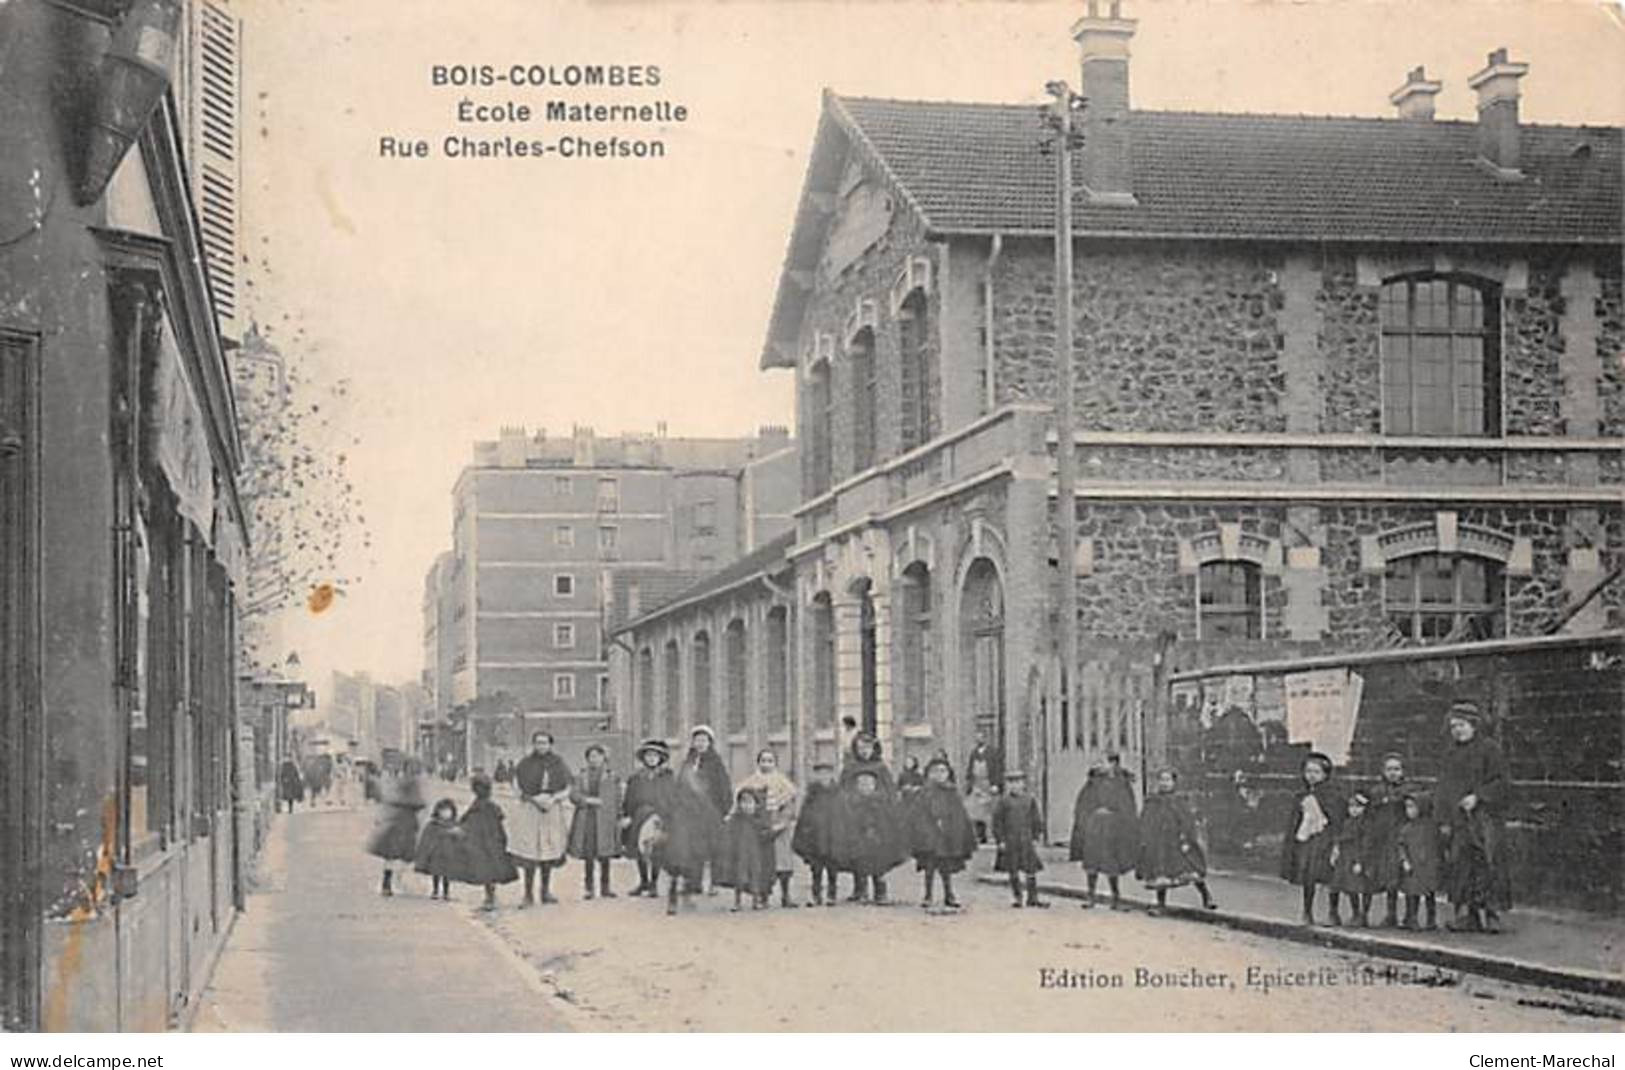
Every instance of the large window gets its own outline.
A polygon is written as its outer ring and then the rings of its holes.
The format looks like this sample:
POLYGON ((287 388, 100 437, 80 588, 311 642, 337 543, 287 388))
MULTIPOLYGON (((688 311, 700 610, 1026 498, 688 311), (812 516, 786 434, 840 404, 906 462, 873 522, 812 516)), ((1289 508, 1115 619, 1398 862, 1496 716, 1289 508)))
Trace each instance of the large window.
POLYGON ((1398 558, 1388 564, 1384 579, 1384 603, 1390 626, 1403 638, 1425 642, 1460 641, 1504 635, 1502 592, 1502 566, 1494 560, 1467 555, 1429 553, 1398 558))
POLYGON ((1499 435, 1499 408, 1498 300, 1496 290, 1449 277, 1399 279, 1384 286, 1381 304, 1385 433, 1397 435, 1499 435))
POLYGON ((832 397, 829 362, 820 360, 810 371, 807 384, 808 452, 808 496, 820 495, 829 490, 832 484, 832 397))
POLYGON ((673 738, 680 734, 682 722, 681 685, 681 668, 679 647, 675 640, 669 640, 665 645, 663 657, 665 718, 667 736, 673 738))
POLYGON ((692 646, 693 725, 711 724, 712 712, 712 670, 711 643, 708 632, 700 631, 695 635, 692 646))
POLYGON ((636 690, 635 700, 637 705, 639 731, 646 736, 654 736, 656 732, 654 694, 656 683, 654 676, 654 659, 652 650, 648 647, 644 647, 639 651, 634 686, 636 690))
POLYGON ((789 686, 788 671, 790 647, 787 610, 781 605, 770 610, 767 620, 766 681, 766 726, 769 731, 779 731, 787 727, 789 720, 789 686))
POLYGON ((835 666, 835 634, 833 606, 829 594, 823 593, 814 598, 811 611, 813 669, 813 701, 812 720, 815 728, 829 728, 835 725, 836 671, 835 666))
POLYGON ((1262 615, 1260 567, 1250 562, 1232 561, 1218 561, 1203 564, 1198 571, 1199 636, 1203 639, 1257 639, 1262 635, 1262 615))
POLYGON ((929 332, 927 297, 922 290, 914 290, 902 304, 899 314, 899 333, 903 408, 901 426, 902 447, 905 451, 929 441, 938 432, 935 400, 936 388, 929 332))
POLYGON ((928 668, 931 650, 932 607, 929 571, 925 564, 916 561, 903 574, 901 630, 902 714, 905 723, 922 723, 928 719, 928 668))
POLYGON ((875 463, 877 451, 876 395, 878 386, 876 374, 875 339, 872 329, 865 328, 856 335, 848 347, 848 355, 851 383, 853 466, 854 473, 863 471, 875 463))
POLYGON ((746 697, 748 656, 745 624, 742 620, 736 619, 729 623, 724 633, 726 728, 729 733, 744 733, 748 725, 746 697))

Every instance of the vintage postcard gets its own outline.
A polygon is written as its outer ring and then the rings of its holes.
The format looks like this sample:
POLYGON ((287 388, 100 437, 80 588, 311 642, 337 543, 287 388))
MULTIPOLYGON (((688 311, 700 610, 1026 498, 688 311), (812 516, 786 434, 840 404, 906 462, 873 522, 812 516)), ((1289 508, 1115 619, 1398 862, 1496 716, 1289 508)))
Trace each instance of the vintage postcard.
POLYGON ((0 1021, 13 1032, 1618 1032, 1625 1015, 1625 14, 1591 0, 1125 0, 729 2, 704 0, 0 0, 0 1021))

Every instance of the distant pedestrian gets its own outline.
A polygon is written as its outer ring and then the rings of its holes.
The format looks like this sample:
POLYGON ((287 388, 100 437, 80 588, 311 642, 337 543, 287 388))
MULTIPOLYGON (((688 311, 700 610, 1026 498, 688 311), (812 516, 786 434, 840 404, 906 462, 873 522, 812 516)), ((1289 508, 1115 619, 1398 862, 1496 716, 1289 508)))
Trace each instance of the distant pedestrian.
POLYGON ((1400 831, 1406 820, 1405 808, 1407 799, 1419 793, 1421 789, 1407 779, 1403 757, 1397 753, 1389 753, 1383 756, 1381 779, 1368 791, 1369 803, 1367 817, 1373 852, 1367 875, 1371 896, 1384 895, 1385 909, 1381 924, 1386 927, 1398 926, 1398 903, 1403 875, 1400 863, 1400 831))
MULTIPOLYGON (((909 856, 895 795, 885 792, 874 769, 860 769, 855 772, 848 788, 843 788, 837 815, 835 842, 837 864, 854 877, 853 902, 869 901, 872 888, 872 903, 881 906, 890 905, 886 875, 909 856)), ((861 735, 854 742, 854 747, 863 739, 861 735)))
POLYGON ((859 733, 860 727, 856 718, 849 715, 841 717, 841 728, 839 736, 839 750, 843 754, 847 753, 854 739, 859 733))
POLYGON ((290 815, 294 811, 298 802, 303 801, 305 793, 303 777, 297 764, 291 756, 283 760, 278 771, 278 809, 284 802, 290 815))
POLYGON ((1163 769, 1157 777, 1157 790, 1146 798, 1140 822, 1141 846, 1136 871, 1137 877, 1156 894, 1155 913, 1161 913, 1166 907, 1167 893, 1170 888, 1191 884, 1195 886, 1206 909, 1217 909, 1205 880, 1207 867, 1204 851, 1199 843, 1194 817, 1186 803, 1177 794, 1177 775, 1173 769, 1163 769))
POLYGON ((926 777, 922 770, 918 757, 911 755, 905 759, 903 767, 898 776, 898 790, 906 797, 924 787, 926 783, 926 777))
POLYGON ((475 797, 458 821, 466 838, 467 866, 458 879, 483 887, 484 895, 481 909, 488 912, 496 909, 495 889, 498 884, 512 883, 518 879, 518 873, 510 854, 504 823, 504 811, 491 800, 493 782, 481 772, 471 776, 470 787, 475 797))
POLYGON ((443 798, 435 803, 419 837, 415 853, 414 870, 431 876, 431 899, 450 900, 450 887, 453 879, 457 879, 468 869, 468 855, 465 835, 457 823, 457 807, 451 799, 443 798))
POLYGON ((1404 929, 1437 929, 1437 892, 1440 886, 1440 854, 1438 830, 1428 796, 1419 792, 1404 798, 1405 819, 1398 832, 1398 847, 1401 875, 1399 887, 1405 898, 1404 929), (1418 923, 1418 907, 1425 902, 1425 923, 1418 923))
POLYGON ((383 861, 381 894, 386 897, 394 895, 393 879, 395 866, 400 862, 410 866, 415 862, 419 830, 418 825, 419 813, 425 806, 423 791, 414 767, 410 764, 386 783, 374 828, 367 842, 366 850, 383 861))
POLYGON ((998 747, 989 741, 987 729, 978 727, 975 731, 973 746, 965 761, 965 782, 968 790, 970 784, 972 766, 978 762, 985 763, 991 790, 995 793, 1002 788, 1002 780, 1004 769, 1003 756, 998 747))
POLYGON ((977 842, 982 845, 988 842, 990 824, 996 797, 995 776, 985 753, 973 755, 967 766, 964 788, 965 798, 964 805, 974 830, 977 842))
POLYGON ((585 754, 586 766, 575 779, 570 796, 575 808, 569 839, 568 854, 583 861, 584 899, 595 898, 594 873, 596 867, 598 881, 596 894, 606 898, 616 898, 610 884, 611 860, 619 853, 618 830, 621 802, 621 778, 607 766, 607 750, 597 743, 588 746, 585 754))
POLYGON ((760 910, 768 905, 774 878, 773 834, 761 791, 741 786, 736 793, 734 806, 725 823, 722 848, 718 855, 716 866, 716 884, 734 889, 733 912, 741 911, 745 895, 750 897, 752 909, 760 910))
POLYGON ((664 838, 664 823, 671 810, 675 779, 669 764, 670 749, 662 739, 648 739, 637 746, 636 757, 640 766, 628 779, 621 804, 619 825, 623 853, 637 861, 640 884, 632 891, 631 896, 658 895, 657 883, 661 868, 658 856, 659 844, 664 838))
POLYGON ((1457 701, 1450 710, 1447 723, 1452 740, 1445 753, 1438 778, 1435 815, 1444 846, 1445 881, 1455 914, 1448 927, 1454 931, 1500 932, 1500 912, 1510 908, 1510 881, 1504 816, 1511 787, 1506 760, 1500 745, 1483 734, 1483 717, 1474 703, 1457 701))
POLYGON ((1014 907, 1021 909, 1023 884, 1026 892, 1026 907, 1047 908, 1049 904, 1039 899, 1037 875, 1044 867, 1037 848, 1043 837, 1044 821, 1037 800, 1027 791, 1026 774, 1020 770, 1011 770, 1004 773, 1004 792, 993 809, 992 832, 997 848, 995 871, 1007 873, 1014 907))
POLYGON ((800 808, 791 843, 793 852, 809 865, 812 887, 812 900, 806 905, 813 907, 823 905, 833 907, 837 901, 836 867, 834 857, 834 828, 840 793, 835 783, 833 766, 827 762, 816 762, 812 768, 812 779, 800 808))
POLYGON ((1315 751, 1305 758, 1302 770, 1302 787, 1296 796, 1290 811, 1289 823, 1284 833, 1280 876, 1302 889, 1302 922, 1306 925, 1314 925, 1314 903, 1317 886, 1331 882, 1331 848, 1346 810, 1330 780, 1332 761, 1324 754, 1315 751))
POLYGON ((1087 895, 1082 904, 1084 908, 1094 907, 1099 876, 1105 874, 1110 889, 1112 910, 1121 909, 1120 876, 1135 869, 1139 848, 1139 825, 1132 773, 1122 768, 1120 756, 1115 752, 1107 755, 1106 764, 1091 768, 1076 799, 1068 859, 1081 863, 1086 875, 1087 895))
POLYGON ((1338 897, 1346 896, 1350 908, 1349 924, 1356 927, 1368 927, 1371 900, 1369 872, 1375 844, 1368 812, 1369 799, 1364 793, 1356 791, 1346 799, 1344 820, 1336 831, 1329 860, 1332 868, 1329 921, 1333 926, 1342 925, 1338 897))
POLYGON ((536 904, 536 877, 540 873, 540 902, 544 904, 558 903, 550 888, 552 870, 565 862, 574 808, 570 798, 574 777, 564 759, 554 751, 554 738, 549 731, 537 731, 532 737, 532 751, 518 762, 514 770, 514 782, 517 798, 506 811, 509 850, 524 878, 524 893, 520 909, 536 904))
POLYGON ((963 870, 976 849, 976 838, 960 794, 951 782, 952 765, 944 759, 932 759, 926 766, 925 783, 906 805, 909 846, 919 872, 923 873, 922 909, 933 910, 934 885, 939 877, 943 888, 945 909, 956 910, 962 906, 954 894, 952 875, 963 870))
POLYGON ((776 751, 764 747, 757 755, 755 772, 741 781, 740 787, 751 789, 760 795, 762 808, 771 838, 773 876, 780 893, 780 907, 796 907, 790 896, 790 883, 795 867, 795 854, 791 845, 798 811, 799 792, 794 782, 780 770, 776 751))

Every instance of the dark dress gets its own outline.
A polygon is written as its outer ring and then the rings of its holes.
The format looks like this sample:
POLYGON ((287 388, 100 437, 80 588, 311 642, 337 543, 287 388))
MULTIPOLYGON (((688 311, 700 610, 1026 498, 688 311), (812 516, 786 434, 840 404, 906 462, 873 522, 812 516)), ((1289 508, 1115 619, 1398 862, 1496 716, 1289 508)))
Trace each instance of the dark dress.
POLYGON ((996 791, 1002 789, 1004 781, 1004 768, 1002 756, 998 749, 988 744, 982 744, 973 748, 966 760, 964 781, 967 791, 975 784, 971 771, 978 761, 985 761, 990 785, 996 791))
POLYGON ((1124 770, 1113 771, 1110 767, 1098 767, 1090 770, 1085 783, 1076 800, 1068 859, 1082 863, 1085 871, 1117 875, 1133 870, 1137 862, 1139 847, 1139 824, 1131 774, 1124 770))
POLYGON ((732 808, 734 794, 730 776, 723 761, 713 748, 700 753, 691 749, 685 758, 684 769, 693 769, 697 765, 698 775, 713 809, 720 815, 726 815, 732 808))
POLYGON ((1402 876, 1399 848, 1399 830, 1405 821, 1405 799, 1421 791, 1419 785, 1405 781, 1395 784, 1381 780, 1367 792, 1369 803, 1366 818, 1370 825, 1370 857, 1367 863, 1368 890, 1374 893, 1398 891, 1402 876))
POLYGON ((419 838, 415 854, 414 869, 418 872, 445 879, 464 880, 469 867, 469 856, 466 833, 453 821, 434 818, 425 824, 419 838))
POLYGON ((722 841, 722 814, 714 803, 703 768, 691 762, 675 775, 668 811, 660 812, 667 836, 660 852, 661 865, 669 873, 695 883, 701 879, 705 865, 716 860, 722 841))
POLYGON ((278 775, 279 796, 282 801, 292 803, 304 800, 304 782, 296 763, 290 759, 281 764, 278 775))
POLYGON ((977 844, 976 836, 957 788, 951 784, 928 783, 912 796, 907 808, 909 841, 911 850, 919 870, 955 873, 963 870, 968 859, 974 855, 977 844))
POLYGON ((1337 831, 1346 815, 1346 804, 1339 793, 1324 781, 1311 789, 1306 786, 1295 797, 1288 816, 1283 841, 1280 877, 1299 886, 1328 883, 1332 877, 1330 855, 1337 831), (1328 821, 1327 827, 1305 841, 1298 841, 1296 836, 1304 810, 1305 801, 1312 794, 1328 821))
POLYGON ((999 845, 994 867, 997 872, 1033 874, 1043 870, 1044 866, 1036 846, 1043 835, 1043 820, 1036 797, 1024 794, 1019 796, 1006 794, 1001 796, 994 808, 992 823, 992 834, 999 845))
POLYGON ((1435 819, 1441 827, 1450 829, 1443 841, 1445 886, 1453 905, 1498 910, 1510 908, 1511 898, 1504 816, 1510 785, 1505 758, 1499 744, 1480 735, 1464 743, 1452 742, 1445 754, 1437 784, 1435 819), (1470 813, 1460 808, 1461 799, 1470 794, 1477 797, 1477 807, 1470 813))
POLYGON ((1187 884, 1206 876, 1205 856, 1197 840, 1194 817, 1186 803, 1175 794, 1158 793, 1147 797, 1140 822, 1141 844, 1136 870, 1137 877, 1150 887, 1165 888, 1187 884))
POLYGON ((415 862, 419 834, 418 813, 426 806, 421 789, 414 777, 398 777, 386 787, 377 822, 367 842, 366 851, 387 862, 415 862))
POLYGON ((766 814, 758 811, 749 815, 736 811, 727 818, 723 833, 723 846, 718 856, 714 874, 714 883, 719 886, 735 888, 739 892, 755 896, 766 896, 771 890, 774 877, 773 834, 766 814))
POLYGON ((1408 869, 1402 864, 1399 891, 1406 895, 1424 895, 1436 893, 1440 887, 1441 867, 1438 830, 1435 819, 1425 813, 1414 820, 1407 820, 1399 829, 1397 835, 1398 852, 1402 863, 1408 863, 1408 869))
POLYGON ((1369 810, 1358 816, 1346 815, 1334 836, 1335 859, 1332 863, 1332 875, 1329 886, 1332 890, 1353 895, 1366 893, 1372 890, 1369 872, 1370 861, 1375 845, 1374 828, 1369 810))
MULTIPOLYGON (((630 820, 630 824, 621 833, 622 851, 628 857, 639 858, 639 832, 650 817, 669 814, 674 804, 675 775, 668 766, 663 765, 655 769, 640 768, 628 778, 621 806, 621 816, 630 820)), ((661 816, 661 822, 667 820, 667 816, 661 816)))
POLYGON ((853 790, 841 792, 835 831, 835 862, 840 869, 862 876, 882 876, 905 860, 909 855, 895 800, 878 790, 866 795, 853 790))
POLYGON ((458 825, 463 830, 466 855, 466 868, 456 879, 476 885, 508 883, 517 880, 518 872, 508 852, 503 811, 492 800, 476 798, 459 818, 458 825))
POLYGON ((827 867, 833 865, 836 815, 839 804, 839 789, 833 784, 812 783, 807 789, 792 836, 792 851, 813 867, 827 867))

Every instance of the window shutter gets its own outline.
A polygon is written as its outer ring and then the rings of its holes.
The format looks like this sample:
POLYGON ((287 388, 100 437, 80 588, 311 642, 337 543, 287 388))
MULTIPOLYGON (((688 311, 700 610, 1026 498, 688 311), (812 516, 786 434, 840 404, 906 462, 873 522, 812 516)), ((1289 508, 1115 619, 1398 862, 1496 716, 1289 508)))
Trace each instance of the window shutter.
POLYGON ((240 231, 238 200, 240 168, 239 118, 241 77, 239 24, 223 0, 206 0, 195 6, 191 123, 192 168, 207 276, 223 335, 234 337, 238 308, 238 238, 240 231))

